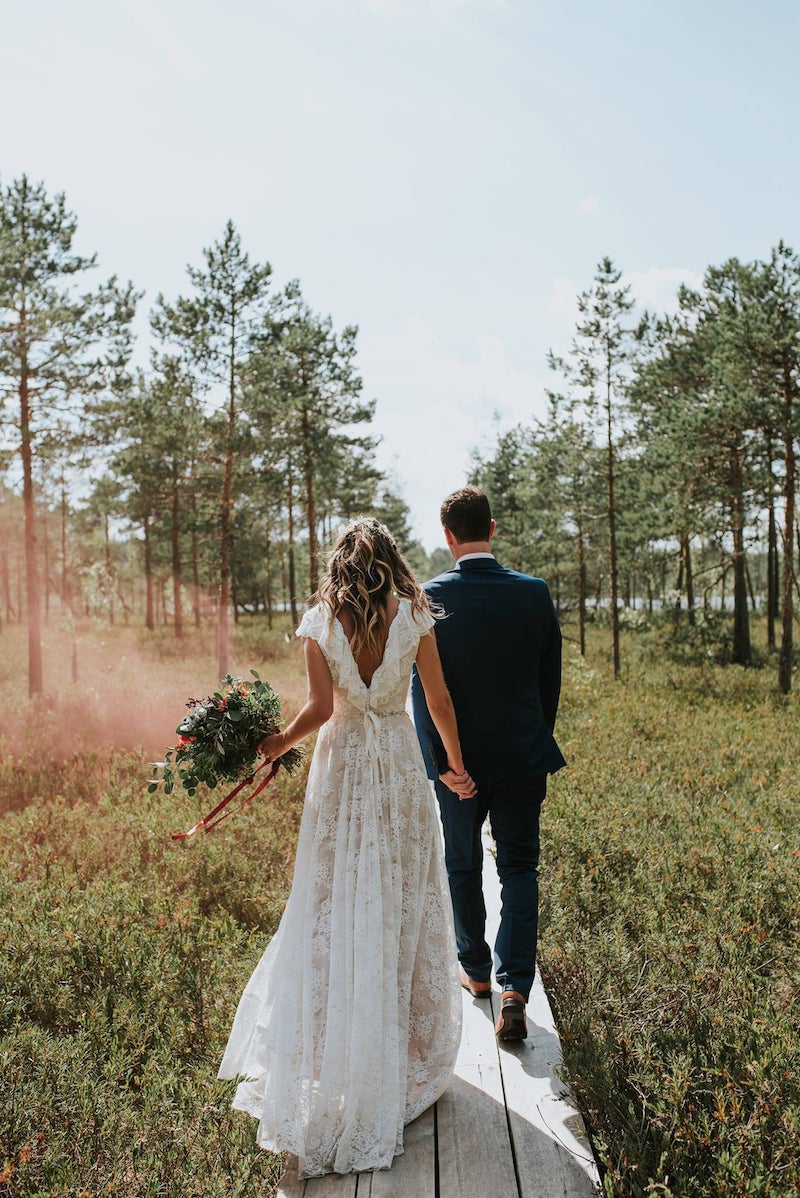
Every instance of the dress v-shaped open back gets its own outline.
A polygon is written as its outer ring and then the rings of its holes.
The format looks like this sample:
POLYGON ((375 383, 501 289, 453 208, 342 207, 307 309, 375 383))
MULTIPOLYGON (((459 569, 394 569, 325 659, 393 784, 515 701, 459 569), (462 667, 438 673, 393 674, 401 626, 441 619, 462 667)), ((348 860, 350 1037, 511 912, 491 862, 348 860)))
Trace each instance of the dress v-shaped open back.
POLYGON ((386 1168, 403 1148, 403 1127, 434 1102, 450 1082, 460 1038, 460 1001, 451 910, 436 810, 416 735, 404 707, 419 640, 434 623, 403 599, 387 632, 383 658, 367 684, 361 677, 344 627, 320 605, 305 613, 297 634, 317 640, 330 668, 334 686, 334 713, 319 733, 309 773, 292 890, 279 927, 243 993, 219 1073, 222 1078, 247 1077, 237 1088, 233 1105, 259 1119, 257 1138, 263 1147, 297 1154, 301 1176, 386 1168))
POLYGON ((353 653, 349 638, 345 628, 337 616, 336 620, 346 639, 352 656, 353 655, 357 670, 362 683, 367 689, 370 689, 375 676, 380 670, 383 664, 385 658, 390 635, 399 615, 399 607, 394 616, 389 622, 384 643, 383 655, 380 662, 376 666, 369 680, 364 679, 359 667, 358 662, 353 653))

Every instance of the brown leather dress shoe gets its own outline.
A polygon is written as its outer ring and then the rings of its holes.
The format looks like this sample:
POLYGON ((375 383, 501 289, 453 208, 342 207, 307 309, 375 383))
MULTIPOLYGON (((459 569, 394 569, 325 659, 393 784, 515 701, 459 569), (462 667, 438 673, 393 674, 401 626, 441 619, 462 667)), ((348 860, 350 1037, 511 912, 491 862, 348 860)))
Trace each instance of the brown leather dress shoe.
POLYGON ((460 982, 462 986, 469 991, 474 998, 486 998, 490 996, 492 989, 492 984, 490 980, 485 982, 472 979, 461 966, 459 972, 460 982))
POLYGON ((495 1027, 495 1033, 498 1040, 507 1041, 520 1041, 526 1039, 528 1034, 525 1010, 526 1005, 524 997, 518 992, 510 990, 503 992, 501 1002, 501 1011, 495 1027))

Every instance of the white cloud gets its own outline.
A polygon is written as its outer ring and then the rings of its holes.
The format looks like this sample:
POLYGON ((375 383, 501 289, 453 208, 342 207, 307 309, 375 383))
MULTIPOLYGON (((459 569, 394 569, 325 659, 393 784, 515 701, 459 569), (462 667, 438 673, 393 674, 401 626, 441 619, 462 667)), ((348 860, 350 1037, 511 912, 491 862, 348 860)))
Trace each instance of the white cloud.
POLYGON ((303 87, 298 94, 298 106, 302 112, 312 113, 320 111, 320 106, 317 93, 312 87, 303 87))
POLYGON ((396 13, 411 17, 444 11, 457 12, 471 9, 480 11, 501 12, 508 8, 508 0, 361 0, 364 7, 373 12, 396 13))
POLYGON ((507 0, 433 0, 434 7, 453 9, 475 8, 490 11, 504 11, 508 6, 507 0))
POLYGON ((630 272, 623 275, 623 282, 630 284, 633 295, 639 305, 661 314, 674 313, 677 309, 679 288, 682 283, 692 288, 702 287, 702 276, 688 268, 680 267, 653 267, 645 271, 630 272))
MULTIPOLYGON (((686 267, 652 267, 647 270, 623 273, 622 283, 630 285, 633 298, 640 309, 646 308, 659 314, 667 314, 677 312, 679 287, 682 283, 692 288, 699 288, 702 284, 702 276, 686 267)), ((580 283, 568 277, 558 276, 553 280, 546 306, 548 314, 553 324, 563 327, 563 337, 557 342, 566 344, 579 317, 577 296, 591 286, 590 277, 580 283)))
POLYGON ((586 195, 576 206, 576 212, 583 215, 593 215, 598 211, 600 206, 598 198, 593 195, 586 195))
POLYGON ((554 325, 566 325, 567 333, 571 333, 573 327, 578 318, 577 296, 585 288, 570 278, 558 275, 553 281, 550 292, 546 302, 546 309, 554 325))

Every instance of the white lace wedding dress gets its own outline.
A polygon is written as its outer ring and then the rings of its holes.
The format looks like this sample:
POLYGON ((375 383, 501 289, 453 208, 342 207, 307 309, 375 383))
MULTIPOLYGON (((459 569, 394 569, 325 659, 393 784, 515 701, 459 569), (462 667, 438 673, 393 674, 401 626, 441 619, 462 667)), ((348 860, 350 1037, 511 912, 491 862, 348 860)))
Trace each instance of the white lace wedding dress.
POLYGON ((383 661, 368 686, 361 679, 343 626, 318 605, 305 614, 297 634, 317 640, 330 667, 334 685, 334 713, 319 733, 309 773, 292 889, 281 923, 242 995, 218 1077, 246 1077, 237 1087, 233 1105, 259 1119, 258 1144, 297 1155, 301 1176, 386 1168, 403 1148, 403 1127, 437 1100, 451 1079, 460 1036, 461 1005, 451 913, 437 815, 416 735, 404 706, 419 639, 433 624, 431 617, 415 615, 408 601, 402 600, 388 633, 383 661))

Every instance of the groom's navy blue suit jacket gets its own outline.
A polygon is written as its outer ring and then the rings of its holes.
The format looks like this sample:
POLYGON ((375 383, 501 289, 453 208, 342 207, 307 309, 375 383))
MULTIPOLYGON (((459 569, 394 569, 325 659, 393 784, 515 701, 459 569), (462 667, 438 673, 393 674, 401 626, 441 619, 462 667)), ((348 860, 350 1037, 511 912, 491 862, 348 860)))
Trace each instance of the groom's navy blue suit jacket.
MULTIPOLYGON (((493 557, 467 559, 423 586, 431 601, 440 604, 448 615, 436 622, 435 633, 446 682, 454 704, 465 767, 478 785, 553 773, 566 764, 553 736, 561 684, 561 632, 546 582, 502 567, 493 557)), ((412 681, 414 718, 429 778, 435 779, 447 768, 444 748, 428 711, 421 683, 415 668, 412 681)))

